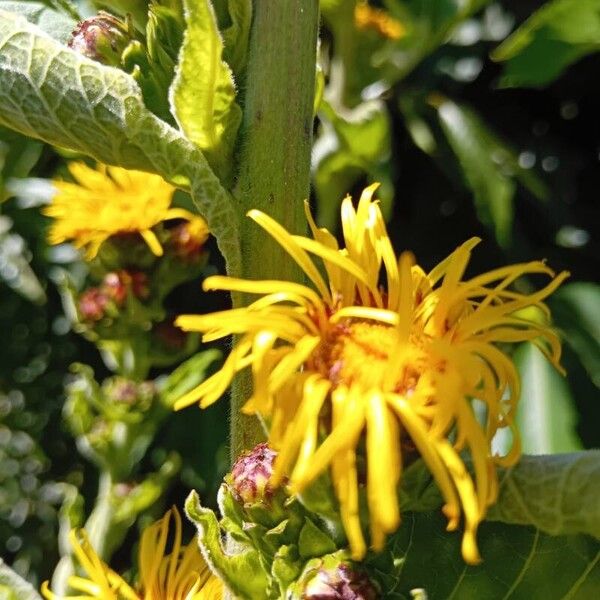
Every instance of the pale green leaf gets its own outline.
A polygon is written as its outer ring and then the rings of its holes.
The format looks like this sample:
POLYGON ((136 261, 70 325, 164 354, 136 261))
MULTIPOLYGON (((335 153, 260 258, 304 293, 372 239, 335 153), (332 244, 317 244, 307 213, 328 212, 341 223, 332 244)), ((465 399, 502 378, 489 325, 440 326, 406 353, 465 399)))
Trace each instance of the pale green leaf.
POLYGON ((77 23, 75 19, 46 5, 42 2, 36 2, 4 0, 0 0, 0 10, 3 10, 24 16, 28 21, 36 25, 55 39, 61 42, 65 43, 70 39, 71 33, 74 29, 77 23))
POLYGON ((131 77, 120 70, 104 66, 79 55, 58 43, 18 15, 0 10, 0 123, 31 137, 87 154, 102 162, 156 173, 190 191, 199 211, 206 219, 227 261, 230 273, 239 270, 239 251, 236 214, 230 197, 210 168, 201 152, 180 133, 153 115, 144 105, 139 87, 131 77))
POLYGON ((586 55, 600 50, 600 3, 596 0, 555 0, 545 4, 524 23, 492 53, 492 59, 499 61, 508 61, 499 85, 507 87, 522 86, 541 86, 549 83, 561 74, 566 67, 586 55))
POLYGON ((513 357, 521 377, 522 387, 517 416, 517 421, 521 434, 522 451, 527 454, 551 454, 581 450, 582 445, 575 432, 576 418, 577 414, 566 379, 552 366, 543 354, 534 344, 526 343, 520 346, 513 357))
POLYGON ((28 582, 23 579, 16 573, 0 558, 0 600, 42 600, 41 596, 28 582))
POLYGON ((174 80, 170 92, 172 111, 181 129, 190 140, 203 150, 212 166, 221 174, 225 175, 229 167, 234 142, 241 119, 241 110, 235 102, 235 88, 231 71, 222 58, 223 44, 217 25, 216 18, 209 0, 183 0, 187 27, 174 80))

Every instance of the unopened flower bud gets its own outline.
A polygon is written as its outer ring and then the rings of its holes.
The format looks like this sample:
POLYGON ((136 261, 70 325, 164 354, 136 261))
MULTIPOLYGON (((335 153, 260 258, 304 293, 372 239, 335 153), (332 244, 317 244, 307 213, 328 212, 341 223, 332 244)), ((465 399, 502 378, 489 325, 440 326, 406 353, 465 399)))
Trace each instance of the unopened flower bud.
POLYGON ((78 303, 78 308, 80 316, 84 321, 100 321, 105 315, 105 310, 109 300, 103 291, 95 287, 91 287, 83 292, 79 298, 78 303))
POLYGON ((270 448, 267 443, 259 443, 254 449, 241 455, 234 464, 231 473, 231 486, 234 494, 241 502, 252 503, 268 501, 273 493, 268 483, 273 471, 273 464, 277 453, 270 448))
POLYGON ((77 52, 93 60, 112 66, 119 66, 121 62, 121 55, 133 38, 130 25, 105 11, 100 11, 97 15, 80 22, 72 33, 68 46, 77 52))
POLYGON ((102 291, 115 302, 118 306, 122 306, 130 289, 135 297, 141 299, 146 298, 149 294, 147 275, 142 272, 121 270, 122 271, 108 273, 104 278, 102 285, 102 291))
POLYGON ((198 217, 180 224, 170 229, 170 240, 176 255, 180 258, 186 260, 193 260, 198 258, 201 253, 208 236, 208 229, 204 220, 198 217))
POLYGON ((365 573, 357 570, 347 564, 341 563, 336 568, 326 569, 319 569, 306 585, 302 598, 306 600, 375 600, 378 596, 377 591, 365 573))

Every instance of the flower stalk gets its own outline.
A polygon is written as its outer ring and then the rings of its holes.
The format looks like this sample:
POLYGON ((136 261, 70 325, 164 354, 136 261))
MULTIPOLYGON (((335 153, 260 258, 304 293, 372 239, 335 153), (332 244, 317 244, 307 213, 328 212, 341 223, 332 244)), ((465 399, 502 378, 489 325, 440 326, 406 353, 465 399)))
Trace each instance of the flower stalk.
MULTIPOLYGON (((285 2, 255 2, 250 40, 244 99, 244 116, 241 129, 237 182, 234 191, 241 217, 242 274, 246 276, 298 280, 300 274, 288 257, 278 249, 276 244, 243 217, 251 209, 265 210, 287 229, 295 233, 304 233, 305 225, 302 201, 308 197, 309 187, 318 22, 318 0, 290 0, 285 2)), ((242 415, 239 410, 250 395, 251 383, 249 377, 239 377, 232 391, 230 448, 234 459, 241 451, 251 448, 265 436, 257 418, 242 415)), ((246 302, 245 297, 233 301, 246 302)))

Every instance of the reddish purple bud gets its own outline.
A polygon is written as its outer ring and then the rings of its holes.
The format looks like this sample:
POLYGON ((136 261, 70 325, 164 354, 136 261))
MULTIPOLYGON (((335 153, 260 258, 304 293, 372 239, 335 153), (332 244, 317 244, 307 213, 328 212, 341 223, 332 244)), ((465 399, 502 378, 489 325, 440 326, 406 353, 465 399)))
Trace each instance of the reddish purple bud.
POLYGON ((136 298, 141 299, 147 298, 149 294, 148 279, 145 273, 138 271, 132 271, 120 270, 120 271, 108 273, 104 278, 102 285, 102 291, 115 302, 118 306, 122 306, 130 289, 136 298))
POLYGON ((72 33, 72 37, 68 44, 73 50, 93 60, 112 66, 119 66, 121 62, 121 56, 126 47, 133 39, 129 25, 116 17, 104 11, 100 11, 97 15, 80 22, 72 33))
POLYGON ((100 321, 105 315, 105 310, 109 300, 103 291, 95 287, 91 287, 83 292, 79 298, 78 303, 78 308, 80 316, 84 321, 100 321))
POLYGON ((336 569, 320 569, 306 586, 302 597, 306 600, 375 600, 378 596, 377 591, 364 572, 357 571, 349 565, 341 563, 336 569))
POLYGON ((261 443, 251 450, 241 455, 234 464, 231 473, 231 486, 235 496, 243 503, 253 503, 263 501, 268 501, 272 494, 272 490, 268 483, 273 471, 273 464, 277 453, 268 447, 268 443, 261 443))

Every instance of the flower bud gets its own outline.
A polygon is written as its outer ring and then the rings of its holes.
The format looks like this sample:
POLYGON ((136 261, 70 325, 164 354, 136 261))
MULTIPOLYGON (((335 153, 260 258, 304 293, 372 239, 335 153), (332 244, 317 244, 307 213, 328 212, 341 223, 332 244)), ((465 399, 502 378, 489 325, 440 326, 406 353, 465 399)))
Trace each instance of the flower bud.
POLYGON ((135 297, 141 299, 145 298, 149 295, 148 280, 146 274, 140 271, 130 271, 122 270, 120 271, 108 273, 104 278, 102 285, 102 291, 115 302, 118 306, 122 306, 127 296, 128 290, 132 291, 135 297))
POLYGON ((119 66, 121 62, 121 55, 133 38, 130 27, 127 23, 104 11, 100 11, 97 15, 80 22, 72 33, 68 46, 77 52, 93 60, 112 66, 119 66))
POLYGON ((85 321, 100 321, 105 315, 105 310, 109 300, 105 293, 98 288, 92 287, 83 292, 79 298, 78 303, 78 309, 81 319, 85 321))
POLYGON ((365 573, 357 570, 345 563, 341 563, 337 567, 328 569, 319 569, 306 585, 302 598, 306 600, 375 600, 378 596, 377 591, 365 573))
POLYGON ((277 453, 268 447, 268 443, 260 443, 253 449, 241 455, 234 464, 231 473, 231 488, 238 500, 245 503, 265 502, 271 498, 273 492, 268 483, 273 471, 273 464, 277 453))
POLYGON ((170 229, 170 240, 176 255, 183 260, 194 260, 199 257, 208 236, 208 229, 203 219, 199 218, 195 218, 180 224, 170 229))

